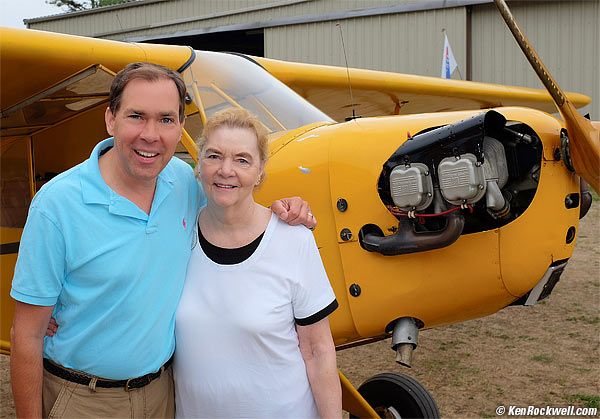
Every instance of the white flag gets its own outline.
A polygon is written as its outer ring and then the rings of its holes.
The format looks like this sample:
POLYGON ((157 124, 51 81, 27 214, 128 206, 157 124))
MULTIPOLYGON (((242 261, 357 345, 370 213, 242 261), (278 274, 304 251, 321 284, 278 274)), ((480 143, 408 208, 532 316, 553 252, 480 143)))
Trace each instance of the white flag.
POLYGON ((441 77, 444 78, 450 79, 452 73, 457 67, 457 63, 452 52, 446 33, 444 33, 445 40, 444 41, 443 60, 442 64, 441 77))

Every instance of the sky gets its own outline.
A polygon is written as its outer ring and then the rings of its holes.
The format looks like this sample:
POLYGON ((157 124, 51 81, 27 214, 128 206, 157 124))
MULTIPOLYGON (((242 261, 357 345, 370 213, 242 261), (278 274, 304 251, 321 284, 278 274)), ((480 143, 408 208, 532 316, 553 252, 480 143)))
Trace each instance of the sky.
POLYGON ((44 0, 0 0, 0 26, 5 26, 17 28, 24 28, 23 19, 27 19, 55 14, 62 13, 62 9, 52 5, 46 4, 44 0))

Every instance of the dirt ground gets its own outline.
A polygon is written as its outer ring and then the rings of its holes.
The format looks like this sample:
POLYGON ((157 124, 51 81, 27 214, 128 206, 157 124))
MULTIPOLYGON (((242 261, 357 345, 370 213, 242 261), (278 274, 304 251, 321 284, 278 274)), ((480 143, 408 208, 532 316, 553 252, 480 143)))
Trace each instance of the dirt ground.
MULTIPOLYGON (((590 212, 581 222, 575 252, 560 281, 549 298, 533 307, 509 307, 489 317, 441 328, 421 332, 412 370, 396 365, 389 340, 338 352, 338 364, 349 380, 357 387, 370 376, 383 372, 399 372, 412 376, 421 382, 436 399, 442 418, 495 417, 497 406, 539 407, 550 406, 600 407, 600 202, 596 199, 590 212)), ((14 418, 9 372, 8 356, 0 356, 0 417, 14 418)))

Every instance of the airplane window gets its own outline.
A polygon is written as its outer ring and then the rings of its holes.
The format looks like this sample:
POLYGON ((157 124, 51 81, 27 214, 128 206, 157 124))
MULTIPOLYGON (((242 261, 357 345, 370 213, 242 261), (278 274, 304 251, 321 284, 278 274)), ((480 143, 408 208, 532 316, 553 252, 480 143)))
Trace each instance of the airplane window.
POLYGON ((2 125, 1 130, 3 135, 15 136, 32 134, 37 131, 48 128, 76 115, 80 112, 97 106, 108 100, 110 86, 115 74, 97 63, 76 73, 63 81, 48 88, 29 99, 3 111, 2 125))
POLYGON ((230 107, 242 107, 257 115, 266 128, 272 133, 301 127, 314 122, 334 121, 256 64, 244 58, 235 55, 203 51, 196 51, 196 58, 193 64, 184 73, 184 78, 190 94, 198 107, 203 109, 207 118, 220 109, 230 107))
POLYGON ((203 123, 199 112, 186 116, 185 123, 185 129, 192 139, 192 140, 196 141, 198 139, 202 132, 203 127, 203 123))
POLYGON ((0 150, 0 226, 11 228, 23 228, 27 217, 28 208, 31 198, 31 193, 29 175, 29 161, 27 156, 28 150, 26 138, 3 138, 0 150))

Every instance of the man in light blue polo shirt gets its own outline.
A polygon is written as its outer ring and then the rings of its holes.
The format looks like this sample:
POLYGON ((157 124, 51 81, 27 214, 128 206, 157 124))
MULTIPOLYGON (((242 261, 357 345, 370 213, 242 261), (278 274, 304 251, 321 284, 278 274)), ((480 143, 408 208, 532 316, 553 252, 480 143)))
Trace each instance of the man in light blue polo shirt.
MULTIPOLYGON (((172 376, 170 362, 174 349, 174 314, 180 297, 189 255, 195 241, 194 228, 198 211, 206 199, 189 166, 173 156, 184 125, 185 84, 178 74, 166 68, 146 63, 133 63, 119 73, 111 86, 110 105, 105 114, 107 130, 114 137, 97 144, 88 160, 56 177, 43 187, 33 199, 22 238, 11 294, 17 301, 12 333, 11 374, 17 416, 38 417, 52 415, 66 417, 172 417, 174 412, 172 376), (51 315, 61 327, 52 339, 43 339, 51 315)), ((314 222, 306 204, 297 199, 285 203, 277 202, 272 207, 283 218, 293 218, 310 227, 314 222), (288 214, 289 203, 294 207, 288 214)))

